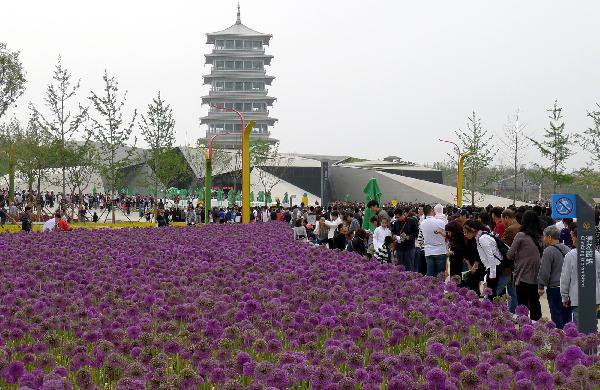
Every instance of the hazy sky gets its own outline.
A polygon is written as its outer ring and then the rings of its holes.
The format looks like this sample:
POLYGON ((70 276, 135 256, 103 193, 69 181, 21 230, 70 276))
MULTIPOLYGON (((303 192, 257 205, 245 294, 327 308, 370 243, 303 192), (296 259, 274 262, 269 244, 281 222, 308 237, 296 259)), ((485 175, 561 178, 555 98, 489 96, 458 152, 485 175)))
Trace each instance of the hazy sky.
MULTIPOLYGON (((268 93, 278 98, 270 113, 279 119, 271 134, 281 140, 281 151, 315 153, 380 158, 392 154, 420 163, 442 160, 450 146, 436 141, 440 138, 455 139, 454 130, 465 126, 467 116, 475 109, 482 118, 484 127, 499 135, 508 115, 519 108, 529 134, 540 136, 547 123, 547 110, 557 97, 563 109, 568 132, 577 132, 592 125, 585 113, 600 101, 600 26, 597 19, 600 12, 600 1, 459 1, 325 1, 241 0, 242 22, 251 28, 274 35, 268 52, 276 57, 267 72, 277 77, 268 93)), ((204 34, 226 28, 235 22, 237 0, 205 1, 114 1, 21 0, 1 2, 0 41, 5 41, 11 50, 19 50, 28 75, 27 91, 12 114, 26 121, 28 101, 41 106, 44 92, 59 53, 74 76, 82 78, 80 100, 85 103, 90 90, 100 91, 103 69, 116 76, 123 91, 128 90, 127 110, 143 110, 159 90, 175 111, 178 143, 190 143, 206 133, 198 118, 208 110, 199 103, 208 90, 201 77, 211 71, 204 63, 204 55, 210 51, 204 34)), ((570 161, 569 167, 581 166, 589 157, 579 151, 570 161)), ((532 150, 528 161, 538 158, 532 150)))

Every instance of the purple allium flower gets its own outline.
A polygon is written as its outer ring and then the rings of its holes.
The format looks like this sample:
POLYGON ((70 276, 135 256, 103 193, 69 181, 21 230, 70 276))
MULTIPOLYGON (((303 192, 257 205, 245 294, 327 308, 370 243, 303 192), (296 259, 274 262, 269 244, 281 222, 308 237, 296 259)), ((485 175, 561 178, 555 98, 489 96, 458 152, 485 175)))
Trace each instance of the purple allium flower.
POLYGON ((529 315, 529 310, 526 306, 522 305, 518 305, 516 309, 515 314, 519 316, 525 316, 525 317, 529 315))
POLYGON ((569 322, 564 326, 563 330, 566 336, 569 337, 574 338, 579 336, 579 332, 577 328, 577 325, 573 322, 569 322))
POLYGON ((436 389, 443 389, 446 381, 446 373, 439 368, 435 368, 429 369, 425 375, 425 377, 430 386, 432 386, 436 389))
POLYGON ((554 387, 554 378, 548 371, 544 370, 537 373, 536 372, 535 378, 535 382, 536 386, 540 389, 547 390, 553 389, 554 387))
POLYGON ((457 378, 458 378, 463 371, 467 370, 467 368, 463 363, 459 362, 455 362, 450 365, 449 369, 449 373, 452 377, 457 378))
POLYGON ((436 342, 432 342, 427 345, 427 351, 432 354, 438 357, 441 357, 445 354, 446 350, 442 343, 436 342))
POLYGON ((514 386, 514 390, 534 390, 535 388, 534 384, 530 379, 524 378, 525 379, 520 379, 516 381, 514 386))
POLYGON ((244 363, 242 369, 242 374, 249 377, 253 376, 256 364, 252 361, 247 361, 249 362, 244 363))
POLYGON ((131 326, 127 328, 127 335, 129 338, 136 339, 139 337, 142 331, 140 327, 138 326, 131 326))
POLYGON ((225 382, 226 378, 223 368, 219 367, 216 367, 211 371, 210 376, 210 381, 216 384, 222 384, 225 382))
POLYGON ((115 390, 145 390, 145 385, 144 381, 138 379, 126 378, 121 378, 117 383, 115 390))
POLYGON ((526 324, 528 325, 524 325, 521 329, 520 337, 521 339, 526 341, 530 339, 533 335, 535 331, 534 327, 532 325, 526 324))
POLYGON ((25 372, 24 362, 20 361, 13 361, 8 365, 6 377, 8 383, 17 383, 21 377, 22 377, 25 372))
POLYGON ((510 367, 507 364, 501 363, 490 368, 487 373, 487 377, 489 382, 494 386, 502 387, 506 386, 511 382, 513 373, 510 367))

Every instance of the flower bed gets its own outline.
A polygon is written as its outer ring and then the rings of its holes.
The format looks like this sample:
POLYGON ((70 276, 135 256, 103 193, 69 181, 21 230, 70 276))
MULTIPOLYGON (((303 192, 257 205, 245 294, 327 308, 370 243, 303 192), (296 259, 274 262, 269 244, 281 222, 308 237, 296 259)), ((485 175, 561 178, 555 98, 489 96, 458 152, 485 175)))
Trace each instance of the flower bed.
MULTIPOLYGON (((75 223, 70 225, 75 229, 81 228, 90 229, 104 229, 108 228, 113 229, 130 228, 137 227, 139 228, 156 227, 156 223, 152 222, 132 221, 124 221, 115 223, 105 222, 101 222, 93 223, 95 222, 75 223)), ((21 224, 7 224, 0 227, 0 234, 5 233, 18 233, 22 231, 21 224)), ((34 231, 41 232, 43 228, 43 224, 34 224, 32 227, 34 231)), ((170 226, 186 226, 186 222, 170 222, 170 226)))
POLYGON ((533 324, 523 315, 515 323, 506 309, 441 280, 408 273, 347 253, 340 253, 293 242, 289 228, 276 223, 249 225, 212 225, 202 228, 101 230, 93 232, 81 229, 68 233, 4 235, 0 237, 0 389, 139 389, 152 388, 185 389, 239 388, 392 389, 503 389, 556 388, 585 388, 600 384, 600 367, 597 356, 587 356, 582 350, 598 344, 598 335, 582 336, 570 325, 564 332, 543 321, 533 324))

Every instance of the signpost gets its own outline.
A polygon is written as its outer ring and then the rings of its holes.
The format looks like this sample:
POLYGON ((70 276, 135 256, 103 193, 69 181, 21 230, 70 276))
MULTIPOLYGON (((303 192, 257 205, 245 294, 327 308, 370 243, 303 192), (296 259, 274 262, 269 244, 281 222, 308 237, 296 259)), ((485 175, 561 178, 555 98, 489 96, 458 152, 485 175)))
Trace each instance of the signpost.
POLYGON ((577 218, 577 252, 578 258, 577 262, 578 276, 578 322, 578 327, 580 332, 588 334, 597 332, 597 319, 596 290, 597 278, 595 252, 595 227, 594 210, 579 195, 573 194, 557 194, 552 196, 552 217, 560 219, 569 218, 577 218))

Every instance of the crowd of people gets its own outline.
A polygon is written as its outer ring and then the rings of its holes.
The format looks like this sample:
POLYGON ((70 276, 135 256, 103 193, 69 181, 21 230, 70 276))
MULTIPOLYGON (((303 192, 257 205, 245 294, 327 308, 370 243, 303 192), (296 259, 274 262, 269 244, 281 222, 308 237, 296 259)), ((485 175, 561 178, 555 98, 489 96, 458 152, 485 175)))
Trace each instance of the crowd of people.
MULTIPOLYGON (((577 320, 578 295, 577 282, 577 223, 571 219, 553 220, 549 209, 541 206, 500 208, 489 206, 485 208, 466 207, 459 209, 452 207, 406 204, 382 207, 375 200, 365 204, 340 204, 325 208, 294 208, 284 211, 283 219, 293 225, 294 239, 307 241, 315 245, 326 245, 331 249, 352 251, 374 260, 393 264, 408 270, 432 276, 444 273, 455 279, 462 285, 489 299, 507 297, 510 312, 515 313, 518 304, 528 308, 531 319, 538 320, 542 317, 540 298, 546 296, 552 320, 560 328, 573 319, 577 320), (367 209, 370 210, 369 229, 362 228, 367 209)), ((600 254, 597 247, 596 255, 597 283, 597 303, 600 304, 600 254)), ((596 244, 600 246, 600 209, 595 209, 596 244)))
MULTIPOLYGON (((393 264, 407 270, 430 276, 437 276, 442 273, 454 278, 462 285, 489 299, 506 296, 510 311, 514 313, 518 304, 526 306, 533 321, 541 318, 540 297, 546 295, 552 319, 560 329, 567 322, 577 318, 578 297, 577 278, 577 223, 571 219, 552 220, 550 209, 543 206, 502 208, 489 206, 484 208, 402 203, 383 205, 371 200, 368 204, 360 203, 335 202, 326 207, 304 205, 288 207, 281 205, 252 207, 250 218, 253 223, 276 221, 288 223, 293 229, 294 239, 308 242, 313 245, 325 245, 331 249, 354 252, 376 261, 393 264)), ((43 231, 59 230, 68 232, 74 216, 66 211, 77 207, 77 220, 99 222, 98 213, 109 212, 112 205, 121 209, 125 216, 137 212, 140 220, 153 221, 160 227, 169 225, 170 221, 184 221, 189 225, 209 223, 241 223, 241 208, 236 206, 228 207, 213 207, 209 213, 209 220, 205 221, 204 205, 192 196, 183 200, 176 196, 170 199, 159 199, 149 196, 119 194, 111 201, 106 194, 62 195, 48 192, 39 196, 22 191, 16 193, 12 202, 8 202, 7 190, 0 190, 0 224, 4 225, 8 219, 20 222, 23 231, 31 231, 35 217, 31 200, 37 197, 38 203, 51 212, 44 221, 43 231)), ((596 211, 596 244, 600 246, 600 207, 596 211)), ((596 266, 600 277, 600 254, 596 252, 596 266)), ((597 303, 600 304, 600 278, 597 291, 597 303)))

